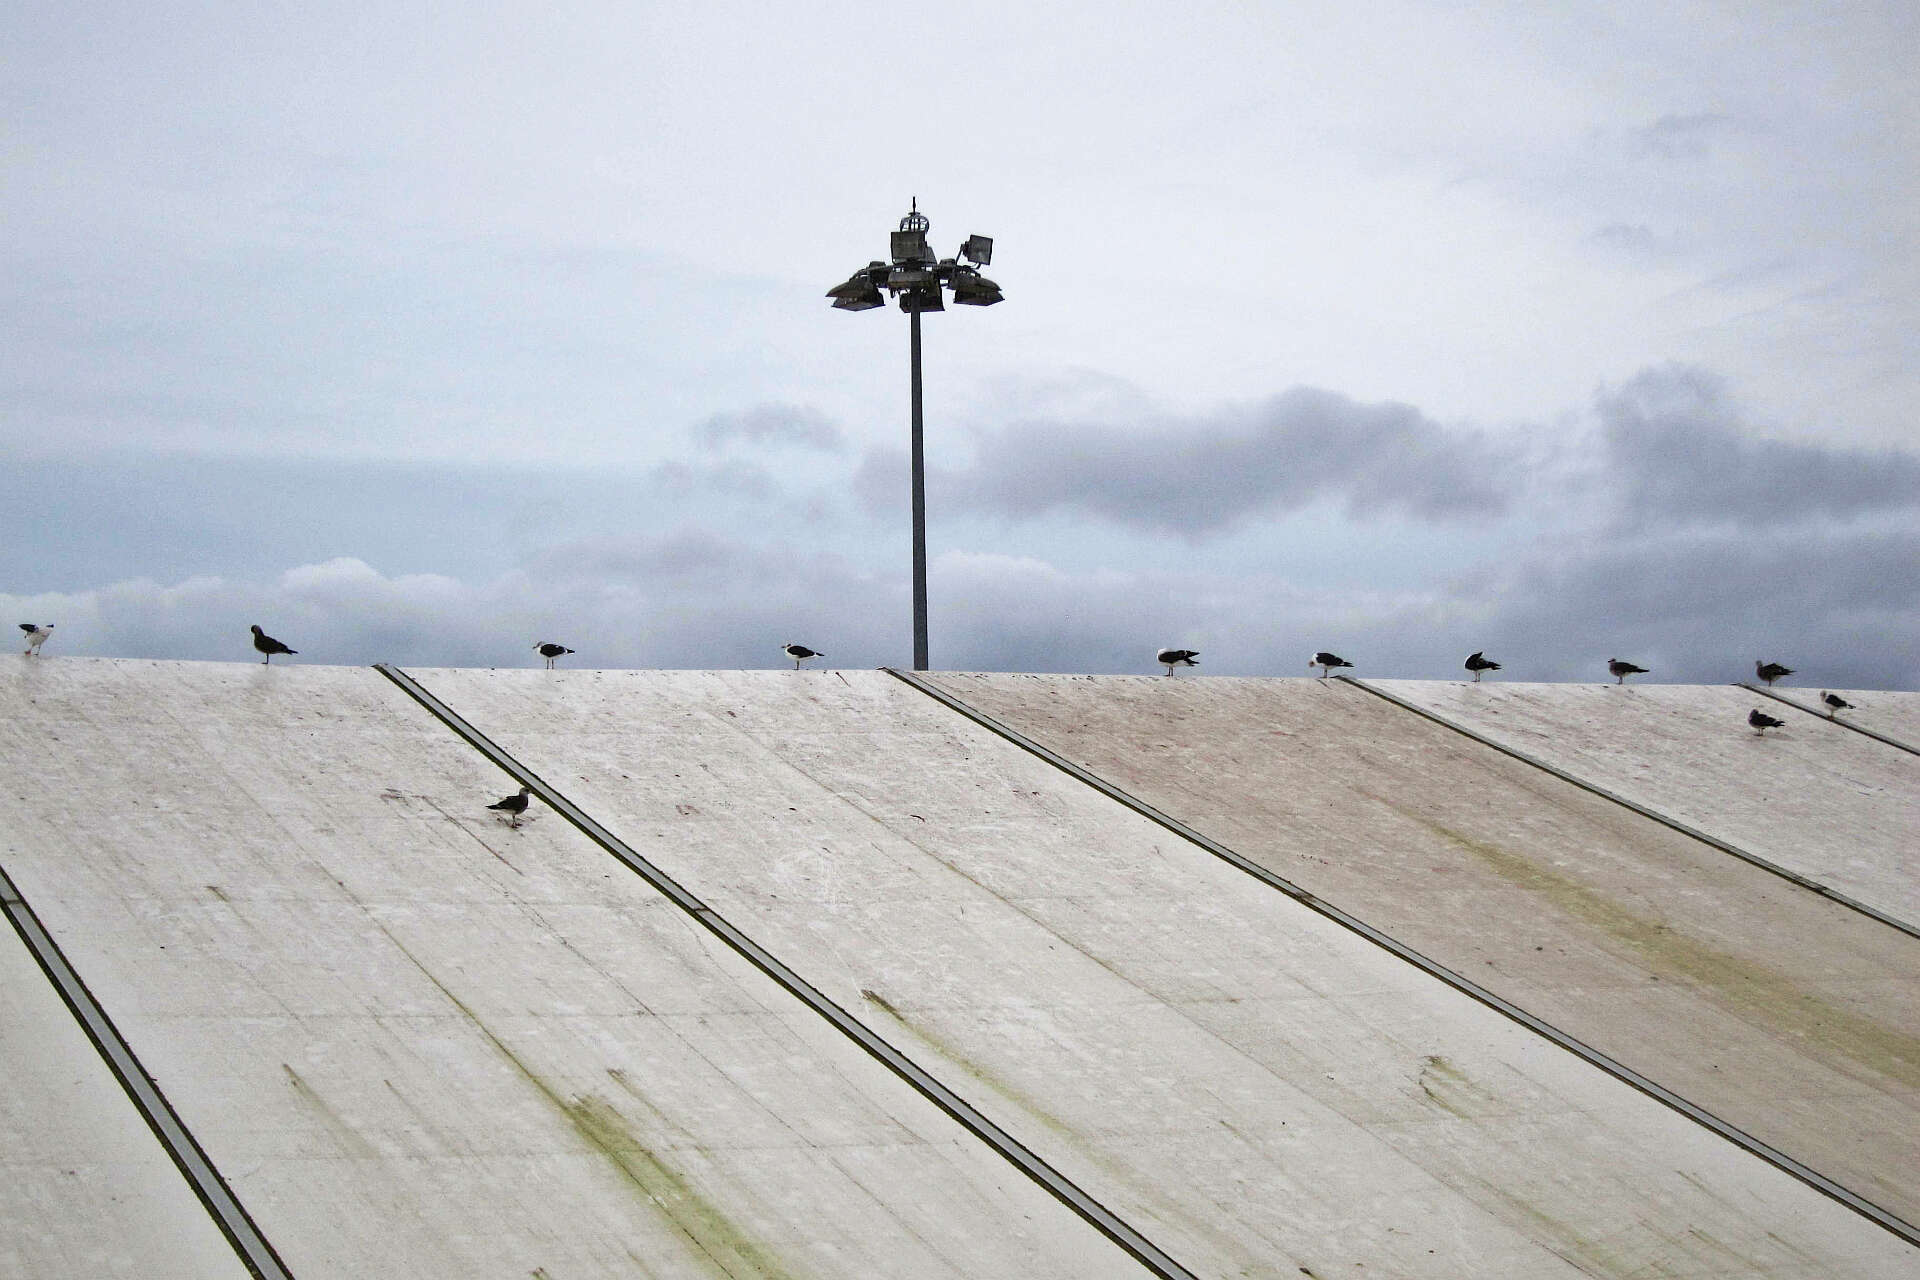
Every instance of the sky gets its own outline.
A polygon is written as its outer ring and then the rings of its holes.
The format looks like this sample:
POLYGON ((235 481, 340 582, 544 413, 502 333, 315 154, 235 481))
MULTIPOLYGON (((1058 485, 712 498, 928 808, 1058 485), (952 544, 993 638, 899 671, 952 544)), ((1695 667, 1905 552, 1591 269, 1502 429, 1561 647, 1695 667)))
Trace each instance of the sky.
POLYGON ((1518 680, 1599 680, 1615 655, 1677 682, 1750 680, 1755 659, 1785 661, 1809 686, 1920 689, 1920 47, 1914 4, 740 4, 16 4, 0 10, 0 451, 0 604, 57 629, 44 654, 251 661, 250 622, 320 663, 533 666, 535 641, 560 640, 591 667, 769 667, 797 640, 844 668, 910 664, 907 317, 832 311, 824 291, 873 258, 915 200, 942 255, 989 234, 1005 303, 924 318, 932 666, 947 669, 1154 673, 1158 646, 1199 649, 1202 675, 1304 675, 1313 649, 1334 649, 1362 675, 1449 679, 1480 649, 1518 680))

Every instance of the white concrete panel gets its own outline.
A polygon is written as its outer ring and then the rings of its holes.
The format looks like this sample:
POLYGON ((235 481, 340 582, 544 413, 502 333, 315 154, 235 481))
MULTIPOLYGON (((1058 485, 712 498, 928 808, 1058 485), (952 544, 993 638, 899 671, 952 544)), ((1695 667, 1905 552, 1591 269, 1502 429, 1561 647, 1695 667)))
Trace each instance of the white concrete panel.
POLYGON ((931 680, 966 703, 1567 1032, 1909 1221, 1920 1221, 1920 1171, 1912 1157, 1920 1110, 1920 947, 1907 935, 1337 680, 1244 680, 938 674, 931 680))
POLYGON ((1920 693, 1903 691, 1863 690, 1821 690, 1777 686, 1771 691, 1778 697, 1823 716, 1829 713, 1821 698, 1822 692, 1834 692, 1853 705, 1846 710, 1833 713, 1836 720, 1856 725, 1889 738, 1913 750, 1920 751, 1920 693))
POLYGON ((9 924, 0 919, 0 1108, 0 1276, 61 1280, 247 1280, 245 1268, 9 924))
POLYGON ((482 807, 509 790, 501 775, 371 669, 67 660, 36 662, 0 688, 0 751, 10 796, 0 858, 295 1275, 429 1277, 958 1277, 1138 1275, 1138 1265, 549 812, 511 831, 482 807))
POLYGON ((1745 722, 1751 708, 1769 709, 1769 700, 1733 686, 1555 684, 1377 681, 1379 687, 1588 781, 1810 878, 1912 925, 1920 922, 1920 758, 1812 717, 1780 715, 1787 727, 1758 736, 1745 722))
POLYGON ((844 1003, 1199 1274, 1264 1276, 1911 1275, 1920 1253, 1813 1190, 878 672, 424 672, 415 678, 832 996, 844 1003))

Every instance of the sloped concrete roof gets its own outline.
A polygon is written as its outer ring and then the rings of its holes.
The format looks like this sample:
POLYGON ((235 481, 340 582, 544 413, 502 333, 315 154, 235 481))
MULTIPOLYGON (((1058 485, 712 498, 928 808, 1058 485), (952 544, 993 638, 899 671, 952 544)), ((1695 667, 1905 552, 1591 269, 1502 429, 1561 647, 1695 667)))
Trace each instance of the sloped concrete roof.
MULTIPOLYGON (((1377 681, 1379 687, 1771 861, 1808 876, 1920 928, 1920 786, 1914 757, 1813 715, 1790 715, 1775 701, 1734 686, 1627 685, 1377 681), (1755 706, 1786 720, 1785 727, 1758 736, 1745 720, 1755 706)), ((1872 700, 1884 717, 1904 699, 1877 694, 1872 700)))
MULTIPOLYGON (((16 819, 0 837, 0 860, 295 1275, 1131 1275, 1143 1267, 548 808, 511 831, 483 807, 515 784, 376 673, 351 669, 27 660, 0 685, 16 819)), ((1196 1275, 1903 1275, 1920 1265, 1920 1250, 1801 1181, 881 672, 412 672, 473 727, 1076 1185, 1196 1275)), ((1593 1006, 1615 1030, 1769 1061, 1723 1096, 1771 1099, 1802 1129, 1908 1123, 1915 1088, 1898 1074, 1912 1026, 1913 939, 1804 891, 1825 917, 1723 869, 1675 833, 1461 754, 1466 741, 1395 711, 1342 791, 1276 816, 1412 899, 1446 848, 1473 887, 1426 913, 1505 966, 1515 930, 1543 949, 1516 989, 1555 1016, 1593 1006), (1444 784, 1408 790, 1425 765, 1466 781, 1539 841, 1486 854, 1444 784), (1823 1041, 1826 1011, 1876 1035, 1873 1060, 1823 1041), (1497 918, 1501 882, 1533 895, 1531 914, 1497 918), (1664 963, 1683 996, 1638 1013, 1664 963), (1787 983, 1742 1006, 1736 970, 1787 983), (1809 960, 1783 954, 1823 928, 1840 932, 1809 960), (1786 994, 1813 999, 1822 1015, 1768 1014, 1786 994), (1622 896, 1634 868, 1669 889, 1622 896), (1658 947, 1638 921, 1683 935, 1658 947)), ((1315 688, 1261 772, 1178 775, 1191 812, 1230 813, 1309 785, 1368 694, 1315 688)), ((1086 705, 1146 709, 1177 688, 1199 711, 1117 743, 1113 761, 1206 751, 1207 698, 1247 700, 1262 682, 1089 681, 1086 705)), ((1912 1189, 1871 1157, 1821 1170, 1883 1203, 1912 1189)), ((1010 677, 946 682, 969 698, 1042 687, 1010 677)), ((44 1141, 33 1114, 0 1116, 44 1141)), ((1705 1094, 1712 1070, 1673 1078, 1705 1094)))

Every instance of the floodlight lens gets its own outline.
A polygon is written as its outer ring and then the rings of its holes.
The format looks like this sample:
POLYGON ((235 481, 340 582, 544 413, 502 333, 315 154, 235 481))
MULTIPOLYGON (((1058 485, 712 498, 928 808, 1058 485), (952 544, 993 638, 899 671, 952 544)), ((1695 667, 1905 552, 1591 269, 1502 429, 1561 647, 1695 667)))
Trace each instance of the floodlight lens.
POLYGON ((978 265, 987 265, 991 264, 993 243, 992 238, 978 235, 970 235, 961 250, 961 256, 978 265))

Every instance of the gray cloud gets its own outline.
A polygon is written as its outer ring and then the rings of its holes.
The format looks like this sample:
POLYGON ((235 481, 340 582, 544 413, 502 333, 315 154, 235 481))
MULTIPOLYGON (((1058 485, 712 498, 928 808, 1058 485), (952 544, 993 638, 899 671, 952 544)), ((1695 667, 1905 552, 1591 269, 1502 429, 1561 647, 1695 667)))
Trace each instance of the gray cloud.
POLYGON ((693 428, 694 439, 706 449, 718 449, 735 442, 767 446, 782 445, 835 452, 845 448, 844 434, 826 415, 807 407, 783 404, 761 404, 744 410, 710 416, 693 428))
POLYGON ((1806 681, 1842 687, 1912 688, 1920 684, 1920 576, 1920 537, 1912 531, 1832 530, 1750 533, 1690 529, 1648 537, 1595 540, 1530 557, 1470 592, 1483 617, 1478 634, 1527 659, 1513 674, 1532 679, 1593 679, 1607 656, 1627 657, 1651 668, 1659 681, 1718 683, 1747 678, 1754 659, 1782 660, 1801 671, 1806 681))
MULTIPOLYGON (((1406 404, 1364 404, 1329 391, 1298 387, 1252 406, 1146 425, 1081 422, 1027 422, 980 433, 972 465, 931 476, 929 484, 946 508, 1025 519, 1067 510, 1097 516, 1128 529, 1197 539, 1229 531, 1251 517, 1301 508, 1321 499, 1339 501, 1350 515, 1401 514, 1428 520, 1459 519, 1503 513, 1515 484, 1512 461, 1479 433, 1445 428, 1406 404)), ((868 497, 892 492, 900 464, 897 452, 870 452, 855 484, 868 497)))
POLYGON ((1637 155, 1666 159, 1698 160, 1707 156, 1714 141, 1738 130, 1736 123, 1725 114, 1704 112, 1684 115, 1663 115, 1648 125, 1628 131, 1629 148, 1637 155))
POLYGON ((1628 520, 1635 523, 1726 524, 1757 528, 1816 517, 1847 518, 1920 507, 1920 455, 1900 450, 1848 450, 1754 438, 1744 427, 1719 378, 1695 367, 1668 366, 1645 371, 1599 399, 1597 408, 1604 435, 1606 470, 1628 520))

